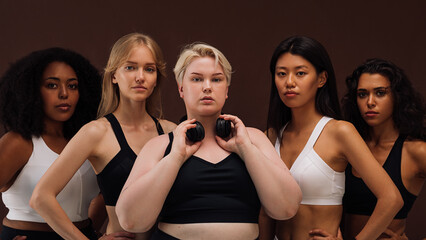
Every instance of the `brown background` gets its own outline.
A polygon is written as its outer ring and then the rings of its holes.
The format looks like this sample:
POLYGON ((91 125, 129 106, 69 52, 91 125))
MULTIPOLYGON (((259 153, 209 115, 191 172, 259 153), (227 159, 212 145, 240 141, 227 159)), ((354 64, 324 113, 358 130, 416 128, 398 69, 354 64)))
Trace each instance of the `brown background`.
MULTIPOLYGON (((265 129, 270 82, 268 67, 271 54, 280 41, 292 35, 306 35, 317 39, 326 47, 333 62, 337 77, 340 97, 345 92, 344 78, 359 64, 367 58, 378 57, 389 59, 404 69, 416 88, 425 96, 426 86, 424 79, 426 48, 426 1, 328 1, 318 0, 296 1, 250 0, 220 1, 144 1, 132 0, 114 1, 110 0, 98 1, 76 0, 72 1, 36 0, 0 0, 0 74, 4 73, 10 63, 34 50, 57 46, 73 49, 87 57, 100 71, 105 66, 111 45, 122 35, 137 31, 151 35, 163 49, 168 66, 168 76, 163 93, 164 117, 175 122, 184 114, 184 105, 179 99, 172 71, 175 62, 182 46, 195 41, 203 41, 217 47, 228 57, 235 71, 227 102, 224 111, 240 116, 247 125, 265 129)), ((424 190, 409 216, 407 232, 410 239, 419 239, 426 236, 426 228, 421 223, 426 212, 426 194, 424 190)))

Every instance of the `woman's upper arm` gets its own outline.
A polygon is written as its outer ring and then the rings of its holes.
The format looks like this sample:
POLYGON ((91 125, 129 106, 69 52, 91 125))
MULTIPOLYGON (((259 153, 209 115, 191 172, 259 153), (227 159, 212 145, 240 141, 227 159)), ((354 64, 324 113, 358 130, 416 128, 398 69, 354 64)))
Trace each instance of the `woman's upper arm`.
POLYGON ((141 150, 141 151, 138 155, 127 180, 123 188, 124 190, 141 176, 150 171, 163 157, 167 146, 169 142, 169 138, 167 134, 165 134, 156 137, 147 142, 141 150))
POLYGON ((36 187, 35 191, 46 190, 57 195, 65 186, 82 165, 91 155, 95 146, 101 139, 105 131, 97 124, 92 122, 82 127, 77 133, 69 142, 58 157, 45 173, 36 187))
POLYGON ((13 132, 7 132, 0 140, 0 191, 5 191, 13 184, 14 180, 21 169, 25 166, 29 159, 32 153, 33 146, 31 140, 27 140, 23 138, 20 134, 13 132))
POLYGON ((361 177, 369 188, 376 196, 384 193, 389 190, 385 187, 392 187, 393 185, 392 181, 380 164, 376 160, 366 144, 352 124, 344 121, 339 121, 333 128, 337 137, 336 141, 344 156, 361 177))
POLYGON ((265 134, 259 130, 254 128, 247 128, 249 135, 250 138, 253 144, 269 159, 273 161, 285 166, 285 164, 281 164, 283 162, 282 161, 279 156, 271 142, 265 134))
POLYGON ((416 140, 412 142, 410 142, 407 146, 408 153, 410 157, 414 161, 417 166, 419 173, 420 177, 426 178, 426 141, 416 140))

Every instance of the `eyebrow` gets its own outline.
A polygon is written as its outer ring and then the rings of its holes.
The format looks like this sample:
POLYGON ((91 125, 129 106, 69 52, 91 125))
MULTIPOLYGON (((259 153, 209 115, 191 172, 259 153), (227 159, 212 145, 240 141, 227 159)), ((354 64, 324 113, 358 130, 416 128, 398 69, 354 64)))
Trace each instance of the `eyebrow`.
MULTIPOLYGON (((191 72, 193 73, 189 73, 195 75, 203 76, 203 74, 195 72, 191 72)), ((212 76, 223 75, 225 74, 222 73, 216 73, 212 74, 212 76)))
MULTIPOLYGON (((44 80, 51 80, 60 81, 60 79, 56 77, 49 77, 44 80)), ((76 78, 70 78, 68 79, 66 80, 68 81, 79 80, 76 78)))
MULTIPOLYGON (((391 87, 389 86, 387 87, 377 87, 372 90, 381 90, 386 89, 391 87)), ((361 89, 357 89, 357 91, 367 91, 367 89, 363 88, 359 88, 361 89)))
MULTIPOLYGON (((296 66, 295 69, 308 68, 308 66, 302 65, 298 66, 296 66)), ((289 69, 287 67, 283 66, 280 66, 276 67, 276 69, 289 69)))
MULTIPOLYGON (((127 63, 136 65, 139 63, 131 61, 127 61, 124 63, 127 63)), ((154 66, 157 64, 153 63, 147 63, 144 65, 154 65, 154 66)))

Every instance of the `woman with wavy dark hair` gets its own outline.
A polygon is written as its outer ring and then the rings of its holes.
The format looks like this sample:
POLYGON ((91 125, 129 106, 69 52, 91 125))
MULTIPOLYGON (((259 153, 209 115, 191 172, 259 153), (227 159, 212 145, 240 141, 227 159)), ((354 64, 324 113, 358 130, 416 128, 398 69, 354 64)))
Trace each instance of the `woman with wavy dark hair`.
MULTIPOLYGON (((386 171, 398 188, 404 201, 404 205, 389 225, 382 237, 401 236, 405 229, 407 216, 417 196, 421 190, 426 178, 426 156, 425 105, 420 94, 416 92, 402 69, 388 61, 380 59, 369 59, 358 67, 354 71, 346 80, 347 92, 343 99, 343 110, 345 119, 353 123, 365 141, 377 161, 386 171)), ((360 171, 349 165, 346 172, 346 191, 343 202, 345 211, 344 237, 353 237, 366 223, 370 217, 377 200, 364 183, 359 177, 360 171)))
MULTIPOLYGON (((96 108, 100 100, 100 76, 97 70, 82 56, 72 51, 60 48, 51 48, 43 50, 36 51, 13 63, 0 80, 0 121, 6 131, 0 140, 0 187, 4 204, 10 210, 3 220, 1 239, 6 240, 24 236, 28 239, 62 239, 48 225, 43 218, 34 211, 29 205, 29 201, 34 188, 41 177, 62 151, 67 143, 82 126, 96 117, 96 108)), ((95 175, 88 162, 78 169, 78 175, 74 176, 59 195, 58 200, 68 216, 79 229, 90 239, 96 239, 89 217, 89 207, 92 201, 100 193, 96 183, 95 175)))
POLYGON ((109 220, 107 225, 105 239, 149 239, 150 233, 139 233, 135 234, 124 231, 119 222, 115 210, 116 203, 123 186, 132 168, 138 153, 148 140, 156 136, 172 131, 176 125, 169 121, 158 118, 162 116, 160 92, 161 81, 165 74, 165 64, 161 50, 155 41, 149 36, 139 33, 130 33, 118 39, 112 48, 105 70, 102 85, 102 98, 98 110, 98 119, 83 126, 80 130, 70 141, 55 163, 48 170, 34 190, 30 203, 64 239, 86 239, 84 235, 76 229, 64 213, 58 203, 56 196, 87 158, 96 172, 99 187, 104 199, 109 220))
POLYGON ((349 161, 357 169, 379 200, 374 209, 373 216, 365 227, 358 232, 357 239, 376 239, 386 227, 402 205, 402 201, 397 189, 385 172, 375 160, 368 148, 352 124, 339 120, 340 113, 337 95, 335 74, 329 57, 324 47, 317 41, 311 38, 295 36, 287 39, 280 43, 273 54, 270 65, 272 80, 267 134, 280 156, 298 183, 302 191, 302 200, 297 214, 291 219, 283 221, 276 221, 268 217, 265 212, 261 212, 260 218, 261 232, 261 239, 273 239, 274 235, 279 239, 286 240, 327 239, 337 239, 342 213, 342 200, 345 189, 345 175, 344 171, 349 161))

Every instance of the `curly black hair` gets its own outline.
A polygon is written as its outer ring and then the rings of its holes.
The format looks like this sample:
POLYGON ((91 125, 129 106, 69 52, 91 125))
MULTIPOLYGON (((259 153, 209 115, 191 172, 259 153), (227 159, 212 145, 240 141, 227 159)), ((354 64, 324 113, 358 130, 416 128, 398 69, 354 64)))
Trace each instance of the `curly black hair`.
POLYGON ((64 123, 64 137, 70 139, 83 125, 96 118, 96 114, 101 94, 101 77, 97 69, 85 58, 79 54, 70 50, 59 48, 50 48, 33 52, 10 65, 10 67, 0 79, 0 121, 6 131, 13 131, 18 133, 26 139, 31 139, 32 136, 39 136, 45 131, 43 104, 40 89, 43 72, 50 63, 55 62, 62 62, 67 64, 72 67, 77 76, 79 89, 79 99, 74 113, 71 118, 64 123))
POLYGON ((312 38, 301 36, 294 36, 286 39, 279 44, 275 50, 270 61, 271 87, 269 107, 267 123, 267 129, 272 128, 277 134, 285 124, 291 120, 291 109, 283 103, 279 95, 275 82, 275 74, 277 61, 283 54, 288 53, 302 57, 311 63, 315 68, 318 74, 324 71, 327 73, 327 80, 324 86, 318 89, 315 100, 315 108, 320 114, 331 117, 335 119, 341 119, 340 107, 337 92, 336 79, 333 66, 326 50, 321 43, 312 38))
POLYGON ((354 124, 361 136, 365 139, 370 139, 369 127, 362 117, 357 105, 357 89, 360 76, 364 73, 375 74, 379 74, 387 78, 390 82, 392 93, 394 97, 393 120, 400 134, 408 136, 417 139, 425 140, 425 105, 421 95, 415 91, 411 83, 403 70, 391 62, 383 59, 374 58, 368 60, 356 68, 346 79, 347 92, 342 100, 342 106, 344 118, 354 124))

